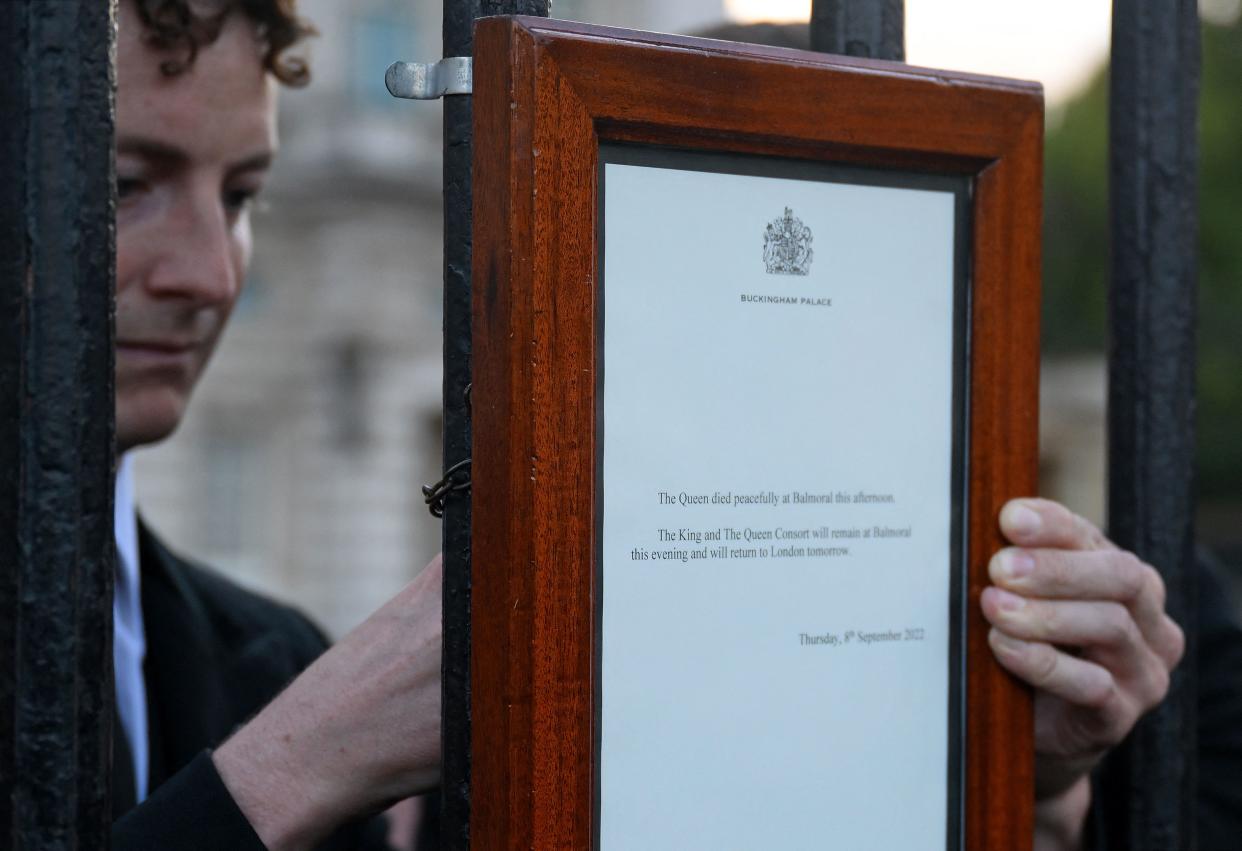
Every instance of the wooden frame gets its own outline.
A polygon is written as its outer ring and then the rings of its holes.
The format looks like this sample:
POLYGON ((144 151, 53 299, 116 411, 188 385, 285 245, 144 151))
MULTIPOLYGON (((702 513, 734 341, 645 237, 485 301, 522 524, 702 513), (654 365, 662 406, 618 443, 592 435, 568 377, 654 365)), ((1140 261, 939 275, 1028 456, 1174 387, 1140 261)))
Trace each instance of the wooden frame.
POLYGON ((990 555, 1003 545, 995 519, 1004 500, 1036 490, 1042 92, 1037 85, 835 56, 634 32, 533 18, 492 18, 478 22, 475 46, 473 516, 471 843, 478 848, 590 848, 594 844, 596 724, 595 715, 598 473, 596 356, 597 188, 600 143, 619 142, 970 176, 973 182, 970 291, 968 573, 964 846, 970 849, 1030 847, 1034 790, 1030 695, 994 663, 978 604, 990 555))

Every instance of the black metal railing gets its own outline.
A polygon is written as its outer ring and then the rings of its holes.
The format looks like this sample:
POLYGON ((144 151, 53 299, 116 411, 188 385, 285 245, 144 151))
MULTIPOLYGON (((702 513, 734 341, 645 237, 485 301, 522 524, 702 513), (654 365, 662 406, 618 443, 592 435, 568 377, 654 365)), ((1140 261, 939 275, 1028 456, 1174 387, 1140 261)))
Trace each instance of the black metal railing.
POLYGON ((1194 533, 1195 363, 1197 276, 1197 120, 1200 73, 1200 25, 1196 0, 1114 0, 1110 84, 1110 202, 1111 258, 1108 429, 1109 445, 1109 532, 1114 541, 1160 569, 1168 590, 1168 611, 1187 633, 1187 648, 1165 701, 1141 721, 1125 743, 1110 756, 1101 787, 1110 848, 1138 851, 1195 848, 1196 752, 1196 577, 1194 533))
POLYGON ((111 46, 113 10, 110 3, 10 2, 0 4, 0 315, 0 649, 0 846, 18 851, 106 847, 111 813, 109 796, 112 699, 113 465, 113 382, 112 315, 114 274, 112 149, 113 117, 111 46))

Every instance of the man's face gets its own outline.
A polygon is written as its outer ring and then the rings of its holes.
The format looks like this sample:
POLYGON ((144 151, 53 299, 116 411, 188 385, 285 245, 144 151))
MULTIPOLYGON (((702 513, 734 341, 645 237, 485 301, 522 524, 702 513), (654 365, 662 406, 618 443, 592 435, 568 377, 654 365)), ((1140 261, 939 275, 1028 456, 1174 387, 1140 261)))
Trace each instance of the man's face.
POLYGON ((117 60, 117 254, 116 395, 117 442, 119 451, 165 438, 180 422, 190 395, 224 327, 239 294, 249 260, 251 244, 248 206, 263 185, 275 148, 275 89, 261 65, 261 50, 249 21, 239 13, 229 14, 217 41, 200 49, 195 62, 179 75, 168 77, 160 73, 160 63, 182 55, 154 50, 144 42, 142 24, 129 2, 120 3, 117 60))

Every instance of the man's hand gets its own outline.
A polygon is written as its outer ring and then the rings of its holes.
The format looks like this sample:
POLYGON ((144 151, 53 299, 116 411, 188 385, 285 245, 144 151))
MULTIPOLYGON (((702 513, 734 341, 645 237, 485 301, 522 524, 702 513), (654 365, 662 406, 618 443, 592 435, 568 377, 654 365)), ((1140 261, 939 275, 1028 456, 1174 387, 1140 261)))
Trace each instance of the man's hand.
POLYGON ((215 765, 230 793, 270 851, 292 851, 309 848, 347 821, 379 811, 397 801, 436 785, 440 766, 441 562, 439 555, 409 585, 307 669, 286 690, 212 754, 215 765))
POLYGON ((1090 523, 1056 503, 1036 498, 1008 502, 1000 514, 1001 531, 1014 546, 995 554, 988 568, 994 584, 982 592, 982 612, 993 626, 988 639, 1000 664, 1035 688, 1035 718, 1037 847, 1077 847, 1090 799, 1088 774, 1101 758, 1130 732, 1138 719, 1166 696, 1171 671, 1181 659, 1185 641, 1181 630, 1165 613, 1165 587, 1157 571, 1130 553, 1120 550, 1090 523))

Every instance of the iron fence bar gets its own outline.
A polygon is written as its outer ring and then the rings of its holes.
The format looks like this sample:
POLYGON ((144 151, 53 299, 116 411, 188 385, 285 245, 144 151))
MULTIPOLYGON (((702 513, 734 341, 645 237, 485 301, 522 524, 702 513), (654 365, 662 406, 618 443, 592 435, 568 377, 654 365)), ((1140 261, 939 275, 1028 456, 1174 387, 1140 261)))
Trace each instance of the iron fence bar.
POLYGON ((0 5, 0 251, 0 459, 0 787, 0 845, 21 851, 107 847, 111 812, 109 791, 112 714, 111 602, 113 575, 113 379, 112 324, 114 267, 112 2, 71 3, 12 0, 0 5))
POLYGON ((1142 721, 1103 773, 1102 792, 1111 847, 1139 850, 1195 847, 1196 723, 1194 500, 1193 496, 1197 258, 1197 107, 1200 73, 1199 19, 1195 0, 1115 0, 1110 90, 1110 172, 1111 258, 1109 388, 1109 523, 1112 539, 1159 568, 1167 584, 1169 612, 1187 631, 1187 651, 1164 704, 1142 721))
MULTIPOLYGON (((444 99, 444 150, 443 173, 444 197, 444 291, 443 462, 447 470, 471 457, 470 391, 471 373, 472 96, 457 96, 444 99)), ((444 566, 443 615, 444 647, 443 651, 441 847, 449 851, 468 849, 470 776, 470 684, 471 502, 469 490, 447 493, 444 500, 443 540, 444 566)), ((550 0, 444 0, 443 53, 445 57, 472 56, 474 22, 478 17, 513 14, 548 16, 550 0)))
POLYGON ((812 49, 821 52, 900 61, 904 61, 904 0, 813 0, 810 32, 812 49))

